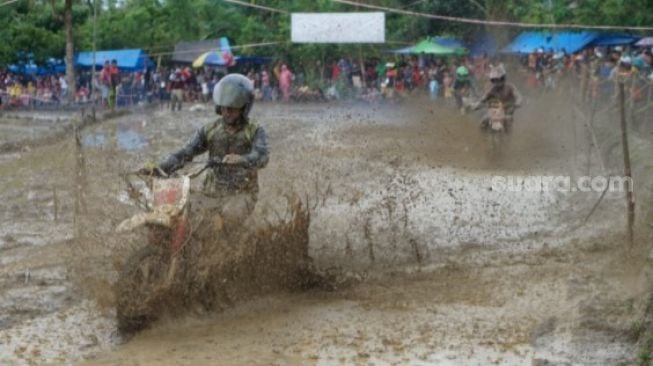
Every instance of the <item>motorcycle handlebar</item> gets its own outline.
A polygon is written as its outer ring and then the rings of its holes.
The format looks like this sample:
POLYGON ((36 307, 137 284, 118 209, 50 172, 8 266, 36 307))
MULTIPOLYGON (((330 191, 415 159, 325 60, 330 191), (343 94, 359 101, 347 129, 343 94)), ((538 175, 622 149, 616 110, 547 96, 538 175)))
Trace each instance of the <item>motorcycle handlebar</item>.
MULTIPOLYGON (((173 173, 168 174, 159 167, 157 167, 150 169, 143 168, 138 170, 121 174, 123 177, 132 176, 136 176, 143 180, 149 179, 154 177, 159 178, 171 178, 177 175, 173 173)), ((192 179, 195 178, 204 172, 207 168, 214 168, 229 165, 221 161, 211 159, 207 161, 190 162, 193 164, 203 164, 203 166, 198 172, 186 174, 192 179)))

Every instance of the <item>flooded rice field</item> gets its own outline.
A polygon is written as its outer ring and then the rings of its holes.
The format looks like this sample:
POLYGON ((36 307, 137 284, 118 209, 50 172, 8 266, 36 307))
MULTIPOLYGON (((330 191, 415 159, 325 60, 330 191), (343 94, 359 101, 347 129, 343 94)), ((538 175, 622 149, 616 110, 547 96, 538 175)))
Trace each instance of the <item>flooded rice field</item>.
MULTIPOLYGON (((76 143, 74 136, 27 149, 13 149, 0 156, 0 201, 3 224, 0 231, 0 364, 161 365, 607 365, 632 364, 637 354, 632 327, 645 311, 649 279, 647 260, 623 254, 623 193, 609 192, 599 209, 586 219, 601 193, 529 188, 497 189, 496 177, 508 177, 520 182, 531 176, 577 176, 598 174, 582 124, 574 122, 571 110, 546 99, 517 111, 515 128, 499 151, 492 150, 486 136, 479 131, 477 114, 462 115, 451 107, 426 102, 385 105, 321 104, 256 104, 252 117, 269 132, 271 162, 260 174, 261 191, 254 216, 273 219, 283 215, 289 193, 303 198, 311 210, 309 253, 316 268, 339 279, 329 291, 277 292, 234 304, 221 312, 187 312, 165 318, 128 340, 116 333, 113 287, 121 264, 143 237, 136 234, 116 235, 116 224, 138 211, 126 201, 120 174, 138 169, 149 161, 157 161, 183 144, 197 127, 214 119, 209 106, 173 113, 161 109, 135 112, 83 128, 76 143)), ((0 121, 4 139, 24 140, 53 132, 48 123, 6 118, 0 121)))

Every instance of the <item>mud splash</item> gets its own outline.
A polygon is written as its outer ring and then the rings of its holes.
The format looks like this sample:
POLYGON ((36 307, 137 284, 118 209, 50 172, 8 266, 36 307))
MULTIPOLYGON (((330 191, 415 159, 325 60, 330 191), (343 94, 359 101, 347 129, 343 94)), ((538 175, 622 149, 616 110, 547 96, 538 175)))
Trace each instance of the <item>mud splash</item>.
POLYGON ((308 254, 310 217, 308 209, 297 197, 288 196, 288 213, 285 218, 273 223, 269 222, 253 227, 251 222, 242 226, 239 230, 226 231, 222 228, 217 228, 205 217, 196 217, 192 220, 194 229, 190 239, 174 262, 158 248, 147 246, 134 253, 127 261, 115 286, 118 316, 118 328, 122 334, 128 336, 148 326, 152 322, 164 315, 181 316, 190 311, 214 311, 221 310, 253 297, 280 290, 296 290, 321 285, 320 276, 313 271, 311 260, 308 254), (148 281, 153 284, 141 284, 144 269, 150 272, 148 281), (168 280, 168 272, 172 267, 176 268, 174 278, 168 280), (137 269, 146 265, 153 268, 137 269), (148 291, 144 295, 138 291, 148 291))

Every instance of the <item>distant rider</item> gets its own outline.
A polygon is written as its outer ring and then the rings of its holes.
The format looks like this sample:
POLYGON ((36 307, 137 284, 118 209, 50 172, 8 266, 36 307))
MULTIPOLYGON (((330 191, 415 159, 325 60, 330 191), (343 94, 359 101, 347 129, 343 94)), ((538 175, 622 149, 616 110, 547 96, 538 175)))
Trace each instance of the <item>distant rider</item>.
POLYGON ((257 171, 267 165, 269 158, 266 131, 248 117, 254 102, 254 89, 251 81, 241 74, 229 74, 220 80, 214 89, 213 96, 216 112, 220 117, 216 120, 206 124, 198 129, 186 145, 166 158, 158 167, 141 169, 142 173, 157 175, 161 172, 169 174, 181 168, 196 156, 208 152, 209 161, 222 162, 211 167, 207 171, 203 187, 203 195, 197 204, 214 212, 217 226, 231 227, 240 223, 251 214, 256 204, 259 187, 257 171))
MULTIPOLYGON (((515 110, 522 104, 522 97, 521 95, 514 85, 506 82, 506 72, 504 66, 501 64, 492 68, 489 75, 490 81, 492 86, 477 103, 474 109, 478 109, 483 105, 488 105, 496 101, 501 102, 503 106, 506 115, 507 125, 506 127, 509 129, 515 110)), ((481 127, 484 128, 488 127, 489 120, 489 116, 485 115, 482 121, 481 127)))
POLYGON ((636 95, 636 91, 637 69, 633 65, 632 59, 629 55, 620 56, 617 66, 614 67, 610 74, 610 78, 613 82, 615 86, 614 89, 614 93, 615 99, 618 95, 618 84, 623 82, 626 98, 630 98, 636 95))
POLYGON ((472 85, 470 77, 470 73, 467 67, 461 64, 456 70, 455 79, 453 85, 454 92, 456 103, 457 108, 461 110, 461 114, 465 112, 464 102, 463 98, 467 98, 471 96, 472 85))

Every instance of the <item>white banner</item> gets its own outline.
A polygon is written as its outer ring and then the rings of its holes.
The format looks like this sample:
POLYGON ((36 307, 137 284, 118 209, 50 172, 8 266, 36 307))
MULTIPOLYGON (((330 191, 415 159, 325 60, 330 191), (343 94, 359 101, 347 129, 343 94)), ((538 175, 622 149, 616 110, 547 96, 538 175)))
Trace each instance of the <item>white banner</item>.
POLYGON ((379 12, 363 12, 361 13, 293 13, 291 16, 291 40, 295 43, 385 43, 385 13, 379 12))

